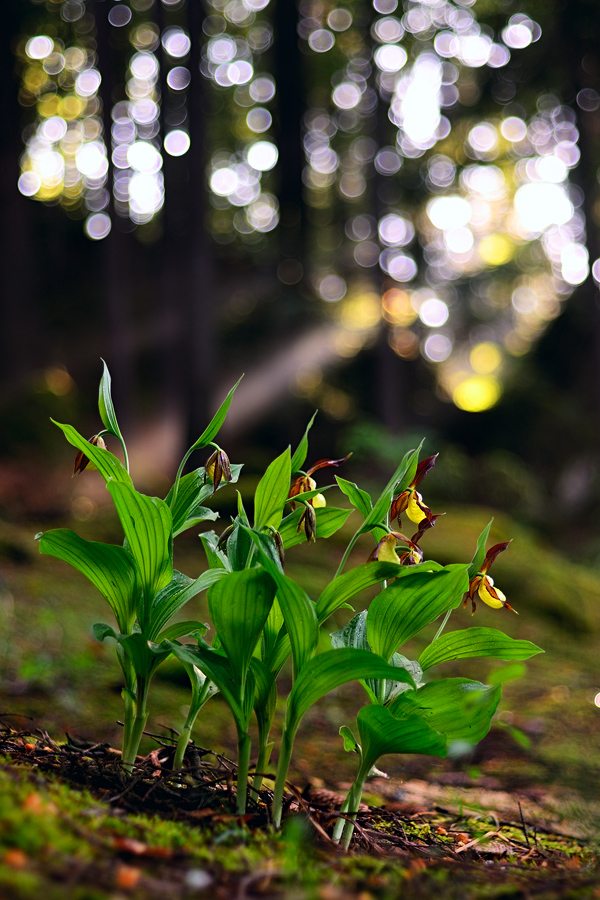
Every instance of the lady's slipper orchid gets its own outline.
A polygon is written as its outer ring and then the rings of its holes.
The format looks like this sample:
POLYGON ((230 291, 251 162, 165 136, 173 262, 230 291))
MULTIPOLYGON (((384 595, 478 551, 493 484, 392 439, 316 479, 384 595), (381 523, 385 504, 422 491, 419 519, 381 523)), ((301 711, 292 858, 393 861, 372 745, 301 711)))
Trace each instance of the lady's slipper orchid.
MULTIPOLYGON (((82 451, 79 451, 75 459, 73 475, 79 474, 87 468, 89 470, 96 470, 97 467, 91 461, 82 451)), ((94 435, 88 439, 88 443, 105 450, 107 449, 104 439, 99 435, 94 435)))
MULTIPOLYGON (((317 486, 315 480, 311 477, 314 472, 322 468, 332 466, 336 467, 346 461, 351 454, 341 459, 335 460, 321 459, 305 473, 298 476, 291 487, 288 497, 291 501, 292 510, 296 508, 296 504, 293 501, 293 497, 309 491, 315 490, 317 486)), ((324 495, 320 493, 305 502, 309 503, 315 508, 321 508, 326 506, 326 500, 324 495)))
POLYGON ((473 615, 476 610, 476 604, 475 595, 477 594, 481 600, 489 606, 498 609, 502 607, 518 614, 506 600, 504 593, 494 586, 494 581, 487 573, 497 556, 509 546, 510 540, 495 545, 487 552, 480 570, 470 582, 468 592, 465 598, 464 605, 466 606, 467 600, 471 598, 473 615))
POLYGON ((378 561, 383 562, 393 562, 401 565, 409 556, 415 561, 405 563, 407 564, 415 564, 422 561, 423 557, 423 552, 415 542, 398 532, 388 532, 378 543, 366 562, 378 561), (397 542, 401 542, 407 544, 409 549, 402 557, 398 556, 396 549, 397 542))
POLYGON ((310 500, 305 502, 305 507, 297 527, 297 533, 303 532, 306 537, 308 542, 316 541, 316 514, 310 500))
POLYGON ((231 471, 229 458, 221 448, 217 448, 206 462, 204 483, 207 477, 211 479, 213 483, 213 495, 222 481, 229 482, 231 479, 231 471))
POLYGON ((397 519, 399 528, 401 524, 400 516, 405 512, 408 518, 417 525, 424 520, 431 522, 433 515, 429 507, 424 504, 421 494, 416 489, 425 476, 433 467, 438 454, 425 459, 418 464, 415 476, 407 489, 402 492, 393 500, 390 511, 390 521, 397 519))

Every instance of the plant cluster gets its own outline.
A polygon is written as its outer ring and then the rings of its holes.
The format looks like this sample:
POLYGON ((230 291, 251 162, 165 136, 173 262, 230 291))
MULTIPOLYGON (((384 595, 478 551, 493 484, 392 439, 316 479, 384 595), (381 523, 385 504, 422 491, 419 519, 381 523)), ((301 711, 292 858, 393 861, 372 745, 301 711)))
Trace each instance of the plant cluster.
POLYGON ((102 593, 114 613, 117 625, 99 624, 93 628, 98 640, 113 639, 123 676, 124 723, 122 761, 125 776, 131 774, 147 720, 150 682, 159 665, 173 655, 183 664, 191 682, 191 702, 174 754, 174 769, 181 769, 196 717, 206 702, 219 691, 232 713, 238 737, 237 812, 244 814, 249 794, 258 796, 274 745, 271 736, 281 671, 291 657, 292 679, 280 742, 271 814, 274 825, 280 826, 285 785, 296 733, 308 709, 333 689, 356 679, 364 686, 368 703, 357 714, 358 739, 346 725, 340 731, 346 750, 357 752, 358 771, 334 829, 334 838, 348 846, 365 782, 383 754, 420 753, 445 756, 453 742, 477 743, 488 732, 502 689, 465 678, 425 679, 425 672, 447 661, 475 656, 519 661, 542 651, 529 641, 515 640, 493 628, 477 627, 442 633, 454 608, 478 597, 492 607, 512 609, 487 572, 496 556, 508 546, 508 541, 484 551, 491 524, 481 534, 471 563, 445 565, 425 560, 419 541, 436 519, 417 489, 436 460, 433 456, 419 462, 419 449, 407 453, 376 500, 352 482, 336 475, 337 485, 353 506, 349 510, 327 506, 324 493, 331 486, 318 488, 312 474, 345 460, 321 460, 304 472, 311 422, 293 455, 289 447, 270 464, 256 487, 252 508, 247 509, 238 491, 237 515, 219 537, 213 530, 199 534, 209 567, 195 580, 173 568, 173 540, 184 531, 218 516, 206 505, 218 490, 237 481, 242 465, 232 465, 215 439, 225 419, 235 388, 230 392, 205 430, 184 456, 171 489, 163 500, 137 492, 130 477, 127 451, 113 407, 109 372, 105 364, 99 392, 99 413, 105 429, 87 441, 71 425, 58 425, 77 451, 76 472, 95 467, 105 480, 125 534, 122 546, 84 540, 67 528, 39 534, 41 552, 65 560, 85 575, 102 593), (331 537, 355 510, 361 519, 333 578, 314 601, 285 571, 285 550, 302 542, 331 537), (331 635, 332 649, 317 653, 320 626, 365 589, 381 586, 368 610, 356 614, 344 628, 331 635), (172 622, 176 614, 194 597, 206 589, 214 637, 207 642, 208 624, 193 620, 172 622), (398 652, 411 638, 442 616, 441 626, 416 661, 398 652), (364 563, 344 571, 350 553, 360 537, 371 533, 376 549, 364 563), (204 447, 213 450, 204 467, 182 474, 191 453, 204 447), (258 728, 257 756, 252 782, 250 720, 254 713, 258 728), (410 539, 391 527, 404 515, 418 527, 410 539), (120 441, 124 465, 104 445, 107 434, 120 441))

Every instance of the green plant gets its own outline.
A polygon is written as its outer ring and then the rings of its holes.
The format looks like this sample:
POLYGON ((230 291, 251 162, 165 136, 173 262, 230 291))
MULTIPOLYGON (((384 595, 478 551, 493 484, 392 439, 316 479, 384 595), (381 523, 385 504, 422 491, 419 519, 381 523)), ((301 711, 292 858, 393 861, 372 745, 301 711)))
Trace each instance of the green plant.
MULTIPOLYGON (((126 772, 131 772, 148 716, 148 693, 151 680, 157 668, 171 653, 169 641, 185 635, 203 635, 208 627, 196 620, 169 624, 175 614, 191 599, 223 575, 220 569, 210 569, 194 580, 173 568, 173 540, 175 536, 203 521, 215 519, 217 514, 202 505, 221 485, 215 480, 210 482, 205 469, 200 468, 182 477, 183 465, 179 470, 174 484, 164 500, 142 494, 135 489, 130 475, 127 451, 112 403, 110 374, 105 363, 99 393, 99 411, 104 429, 87 441, 71 426, 58 423, 68 441, 79 451, 75 463, 75 472, 96 467, 104 478, 121 523, 125 537, 123 547, 85 540, 68 529, 57 529, 38 535, 41 552, 64 560, 84 574, 105 597, 115 616, 117 628, 102 623, 93 627, 97 640, 113 637, 125 684, 123 691, 124 706, 123 765, 126 772), (105 448, 104 434, 117 438, 123 450, 124 465, 105 448)), ((233 395, 234 387, 203 433, 186 454, 186 461, 194 450, 209 446, 221 453, 214 440, 224 420, 233 395)), ((191 708, 196 714, 207 693, 197 689, 197 676, 190 672, 195 691, 191 708)), ((232 466, 229 480, 237 481, 242 466, 232 466)))
POLYGON ((195 581, 172 569, 172 539, 185 529, 217 516, 201 504, 224 483, 236 481, 241 467, 232 465, 214 441, 233 396, 234 387, 205 431, 185 455, 165 500, 137 493, 129 475, 126 451, 110 398, 110 377, 105 366, 100 388, 100 414, 106 429, 87 442, 71 426, 60 426, 79 452, 76 468, 82 470, 90 460, 105 478, 126 536, 122 547, 85 541, 64 528, 41 535, 40 550, 72 563, 100 589, 114 611, 118 626, 96 625, 97 638, 113 637, 125 681, 124 769, 131 772, 148 715, 148 690, 154 670, 171 654, 182 662, 190 678, 193 699, 175 751, 174 768, 181 769, 196 716, 209 697, 219 690, 235 721, 238 743, 237 812, 245 813, 251 764, 250 720, 254 712, 258 726, 258 754, 251 791, 259 792, 274 747, 271 732, 276 707, 278 675, 291 657, 293 683, 287 699, 275 779, 272 820, 277 828, 281 823, 285 785, 297 730, 310 707, 332 690, 352 680, 361 681, 370 702, 357 712, 358 740, 346 725, 341 730, 345 748, 358 753, 359 767, 334 829, 334 838, 348 846, 365 783, 382 754, 421 753, 445 756, 452 741, 476 743, 488 732, 502 689, 459 677, 426 681, 426 671, 449 660, 478 656, 520 661, 540 651, 532 642, 515 640, 492 628, 471 628, 443 634, 451 612, 470 597, 475 611, 476 596, 492 607, 512 609, 487 573, 497 555, 507 549, 508 541, 484 551, 492 523, 481 533, 472 562, 445 566, 426 560, 419 542, 437 520, 417 489, 436 461, 435 455, 419 462, 419 449, 407 453, 376 500, 354 483, 336 475, 337 485, 354 509, 328 507, 324 495, 333 485, 317 487, 313 473, 346 460, 320 460, 304 472, 311 422, 293 455, 288 447, 268 466, 255 491, 251 519, 238 492, 237 514, 219 536, 213 530, 200 535, 209 568, 195 581), (363 518, 343 554, 336 573, 314 601, 285 571, 285 551, 298 543, 332 536, 355 510, 363 518), (331 636, 332 649, 317 654, 320 628, 335 611, 345 607, 364 590, 378 585, 382 588, 368 608, 331 636), (168 624, 185 603, 206 588, 214 634, 211 645, 205 639, 208 626, 194 620, 168 624), (397 651, 442 616, 436 635, 416 661, 397 651), (371 533, 376 546, 365 563, 344 571, 351 551, 363 535, 371 533), (214 450, 205 467, 183 476, 185 463, 194 450, 208 446, 214 450), (118 438, 126 455, 124 466, 102 445, 104 433, 118 438), (405 513, 418 528, 411 538, 391 528, 405 513))

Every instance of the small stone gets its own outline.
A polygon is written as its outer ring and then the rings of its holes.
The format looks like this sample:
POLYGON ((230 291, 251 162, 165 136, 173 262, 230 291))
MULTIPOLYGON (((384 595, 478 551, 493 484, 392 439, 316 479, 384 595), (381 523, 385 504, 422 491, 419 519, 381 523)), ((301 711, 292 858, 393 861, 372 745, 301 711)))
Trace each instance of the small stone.
POLYGON ((185 876, 185 882, 188 887, 197 890, 205 890, 210 887, 214 880, 212 875, 208 872, 202 869, 190 869, 185 876))

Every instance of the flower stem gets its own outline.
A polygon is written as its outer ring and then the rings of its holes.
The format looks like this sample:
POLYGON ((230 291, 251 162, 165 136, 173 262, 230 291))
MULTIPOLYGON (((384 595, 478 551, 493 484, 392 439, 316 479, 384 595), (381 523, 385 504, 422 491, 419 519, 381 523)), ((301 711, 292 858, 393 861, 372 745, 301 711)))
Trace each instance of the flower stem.
POLYGON ((273 824, 276 828, 280 828, 282 813, 283 795, 293 747, 294 734, 289 732, 284 726, 281 740, 274 792, 272 812, 272 818, 273 824))
POLYGON ((131 775, 135 762, 140 744, 149 714, 146 707, 148 688, 148 680, 144 677, 138 676, 137 681, 137 699, 135 705, 135 717, 132 722, 127 741, 123 747, 122 763, 124 771, 127 775, 131 775))
POLYGON ((251 747, 251 737, 246 733, 240 733, 238 736, 238 766, 237 789, 237 815, 244 815, 246 811, 248 778, 251 747))

